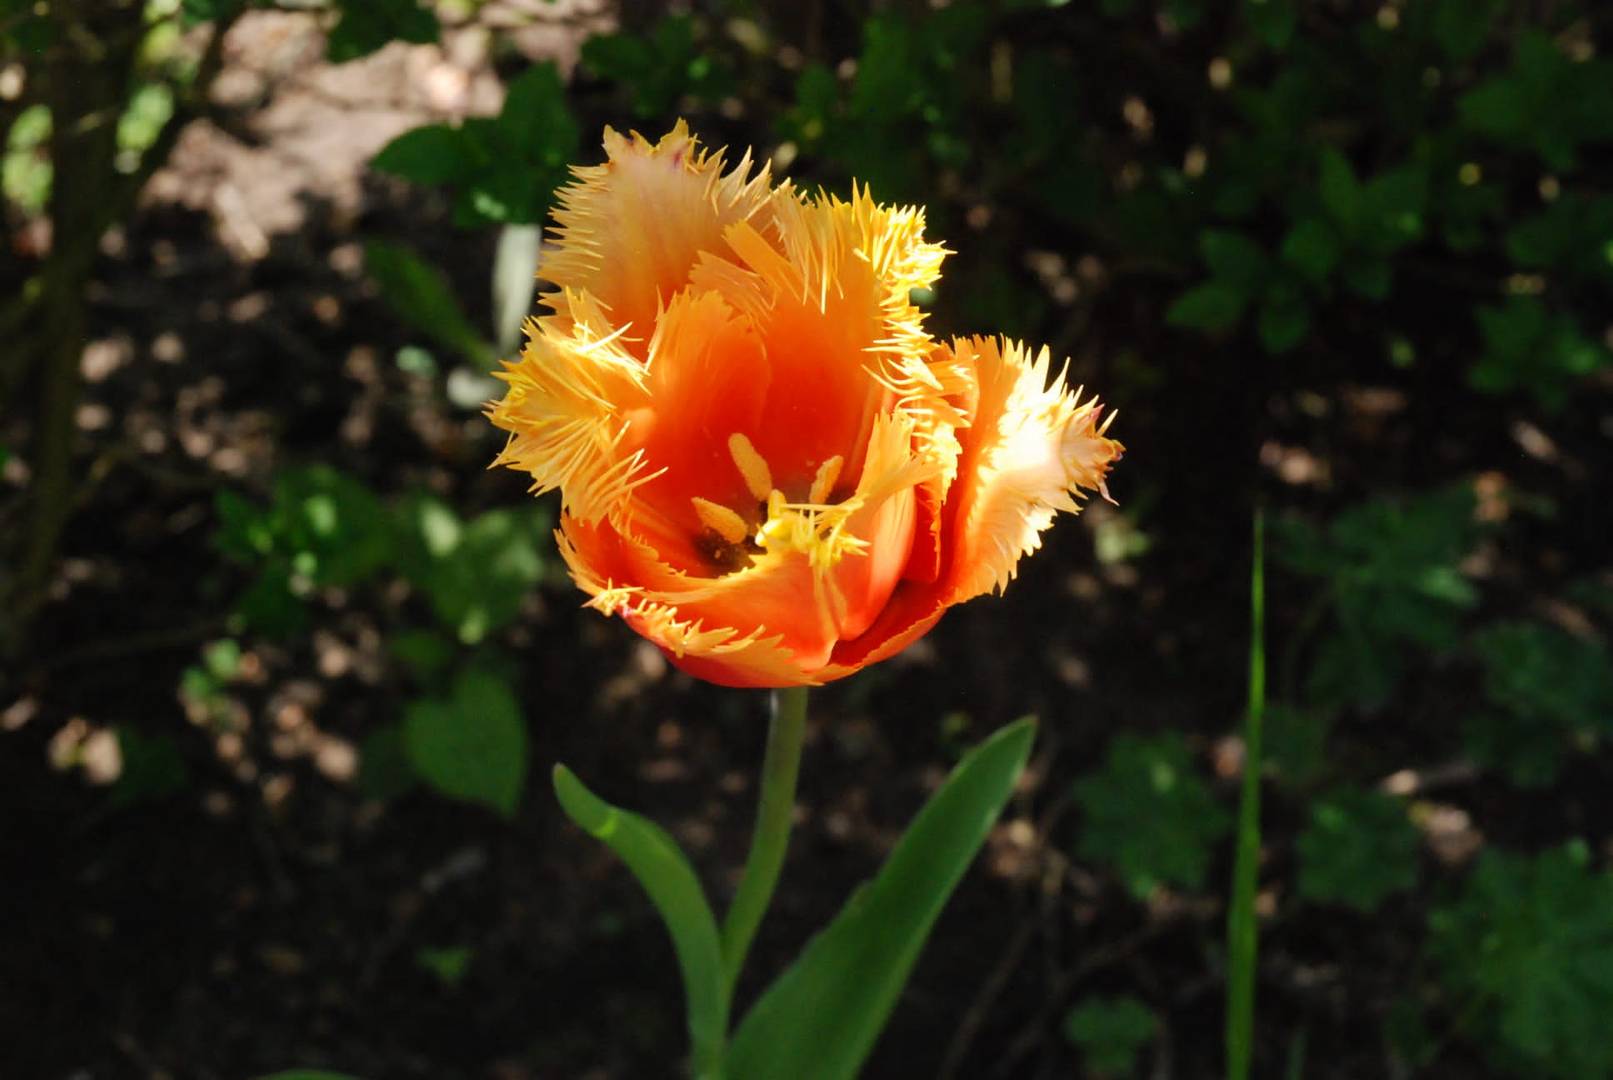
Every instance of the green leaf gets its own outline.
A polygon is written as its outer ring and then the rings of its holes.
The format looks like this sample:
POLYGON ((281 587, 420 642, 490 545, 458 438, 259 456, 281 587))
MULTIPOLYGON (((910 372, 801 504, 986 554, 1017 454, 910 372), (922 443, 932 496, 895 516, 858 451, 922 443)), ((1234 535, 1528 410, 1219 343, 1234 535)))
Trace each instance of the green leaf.
POLYGON ((1361 227, 1358 241, 1365 249, 1382 254, 1391 253, 1419 239, 1423 230, 1423 217, 1429 200, 1426 170, 1414 163, 1383 171, 1361 189, 1361 227))
POLYGON ((1203 20, 1203 0, 1164 0, 1164 13, 1177 28, 1184 31, 1193 29, 1203 20))
POLYGON ((444 124, 434 124, 418 127, 404 132, 393 139, 371 160, 372 167, 420 184, 444 184, 464 181, 485 163, 475 144, 460 129, 444 124))
POLYGON ((734 1037, 728 1061, 731 1076, 757 1080, 848 1080, 856 1075, 890 1013, 934 923, 1008 799, 1028 757, 1036 724, 1028 717, 1002 729, 966 755, 908 829, 874 880, 856 891, 832 924, 809 943, 801 957, 772 984, 746 1017, 734 1037))
POLYGON ((419 777, 410 761, 402 726, 398 724, 388 724, 373 730, 363 741, 360 752, 360 765, 357 783, 360 791, 368 798, 386 801, 397 798, 412 789, 419 782, 419 777))
POLYGON ((1336 149, 1329 147, 1322 151, 1320 162, 1320 192, 1322 203, 1346 236, 1350 235, 1356 227, 1362 211, 1362 188, 1347 158, 1336 149))
POLYGON ((1613 64, 1604 59, 1571 58, 1546 28, 1532 25, 1517 33, 1511 69, 1487 79, 1458 100, 1458 114, 1464 127, 1510 149, 1533 151, 1551 169, 1565 171, 1575 168, 1581 145, 1613 139, 1613 117, 1604 105, 1613 93, 1613 64))
POLYGON ((849 96, 849 109, 854 116, 878 122, 893 122, 923 105, 927 89, 922 78, 922 58, 916 55, 917 35, 907 21, 897 16, 881 14, 867 19, 863 27, 863 49, 849 96))
POLYGON ((461 308, 446 278, 441 272, 404 246, 376 240, 366 244, 366 267, 389 305, 400 318, 438 343, 459 353, 471 365, 483 370, 494 367, 497 351, 472 324, 461 308))
POLYGON ((37 213, 43 210, 49 198, 53 174, 48 145, 52 127, 50 108, 42 103, 26 106, 15 118, 7 135, 6 152, 0 162, 0 191, 27 213, 37 213))
POLYGON ((1276 523, 1276 556, 1294 570, 1320 579, 1333 621, 1314 662, 1310 679, 1312 697, 1319 703, 1373 706, 1385 700, 1408 660, 1408 644, 1432 650, 1448 649, 1458 642, 1462 613, 1476 604, 1476 592, 1461 571, 1461 564, 1478 538, 1473 492, 1464 485, 1411 498, 1382 498, 1352 507, 1338 515, 1325 532, 1289 519, 1276 523))
POLYGON ((600 77, 618 82, 629 91, 636 115, 647 118, 663 116, 673 111, 685 93, 710 103, 733 91, 733 74, 727 61, 709 41, 696 41, 697 22, 690 15, 679 13, 663 17, 645 37, 628 33, 596 34, 584 42, 581 52, 583 66, 600 77))
POLYGON ((174 114, 173 90, 165 82, 141 84, 130 97, 123 113, 118 120, 116 138, 118 149, 140 155, 153 146, 174 114))
POLYGON ((1297 22, 1297 10, 1292 0, 1243 0, 1243 15, 1253 33, 1270 48, 1282 52, 1292 39, 1297 22))
POLYGON ((1261 308, 1258 329, 1262 344, 1269 353, 1279 354, 1289 351, 1305 339, 1310 329, 1310 309, 1304 298, 1293 289, 1274 289, 1266 298, 1261 308))
POLYGON ((1148 738, 1123 733, 1112 741, 1104 768, 1077 781, 1073 789, 1084 814, 1077 850, 1081 857, 1113 866, 1133 896, 1145 900, 1159 885, 1168 884, 1197 889, 1202 884, 1209 865, 1212 845, 1226 835, 1231 824, 1229 815, 1197 773, 1186 744, 1175 733, 1148 738))
POLYGON ((425 591, 438 618, 465 644, 475 644, 514 619, 529 590, 541 580, 545 565, 541 553, 549 543, 550 515, 546 505, 538 504, 487 512, 466 524, 446 502, 424 492, 402 502, 398 518, 400 560, 407 579, 425 591))
POLYGON ((829 130, 839 103, 840 91, 838 79, 830 69, 818 62, 806 66, 797 78, 795 89, 795 105, 780 122, 784 133, 808 146, 815 145, 829 130))
POLYGON ((1264 250, 1247 235, 1234 231, 1207 229, 1199 237, 1200 250, 1215 279, 1224 282, 1245 295, 1253 294, 1264 282, 1268 272, 1269 260, 1264 250))
POLYGON ((1434 36, 1447 56, 1454 61, 1465 61, 1476 55, 1490 37, 1496 19, 1505 8, 1506 0, 1438 0, 1434 15, 1434 36))
POLYGON ((450 698, 418 700, 406 709, 403 727, 404 743, 412 767, 430 786, 448 797, 486 806, 509 818, 515 814, 526 775, 526 729, 517 701, 507 685, 493 674, 472 668, 456 678, 450 698))
POLYGON ((1345 263, 1342 274, 1345 285, 1360 296, 1373 300, 1382 301, 1388 294, 1393 281, 1393 266, 1387 259, 1374 256, 1358 256, 1345 263))
POLYGON ((1493 709, 1470 716, 1465 726, 1468 750, 1479 762, 1502 771, 1514 784, 1526 787, 1542 787, 1555 779, 1563 754, 1573 746, 1592 748, 1597 740, 1613 735, 1613 658, 1599 642, 1539 623, 1500 622, 1487 627, 1474 637, 1474 648, 1484 667, 1484 694, 1493 709))
POLYGON ((387 640, 388 651, 411 669, 418 679, 430 681, 441 675, 452 662, 457 651, 453 642, 437 633, 429 630, 408 630, 390 635, 387 640))
POLYGON ((1166 320, 1170 325, 1197 329, 1212 333, 1224 332, 1236 326, 1249 299, 1245 293, 1221 280, 1213 279, 1192 288, 1175 300, 1166 313, 1166 320))
POLYGON ((1577 382, 1609 364, 1609 353, 1600 344, 1584 335, 1571 314, 1549 311, 1537 296, 1512 296, 1503 307, 1478 307, 1476 314, 1486 351, 1469 372, 1469 383, 1475 388, 1488 393, 1504 393, 1519 389, 1528 389, 1543 408, 1554 411, 1563 408, 1577 382))
POLYGON ((553 180, 543 172, 511 160, 498 167, 484 171, 462 191, 456 209, 471 223, 534 223, 543 219, 553 191, 553 180))
POLYGON ((1282 782, 1291 787, 1304 787, 1316 781, 1325 771, 1328 763, 1327 743, 1330 732, 1330 717, 1322 710, 1273 705, 1266 712, 1265 733, 1265 757, 1267 766, 1282 782))
POLYGON ((1606 1077, 1613 1069, 1613 1042, 1606 1038, 1606 1018, 1613 1014, 1613 874, 1593 871, 1585 844, 1576 841, 1530 858, 1491 850, 1483 854, 1459 901, 1432 913, 1430 950, 1441 965, 1445 983, 1459 1000, 1471 1001, 1471 1031, 1498 1044, 1518 1061, 1518 1075, 1571 1078, 1606 1077))
POLYGON ((418 44, 434 42, 438 39, 439 25, 435 12, 413 0, 336 0, 340 18, 327 37, 327 56, 332 63, 343 63, 372 53, 394 40, 418 44))
POLYGON ((1491 625, 1475 638, 1475 647, 1485 666, 1484 688, 1487 699, 1518 718, 1551 725, 1562 730, 1613 734, 1613 659, 1606 648, 1593 638, 1575 635, 1550 625, 1522 622, 1504 622, 1491 625))
POLYGON ((434 975, 441 983, 450 988, 457 987, 463 980, 474 957, 475 949, 465 946, 443 948, 423 947, 416 951, 415 960, 418 966, 434 975))
POLYGON ((188 28, 204 22, 212 21, 231 16, 242 7, 244 0, 181 0, 180 9, 183 25, 188 28))
MULTIPOLYGON (((669 931, 685 988, 689 1032, 697 1063, 720 1060, 728 1013, 717 924, 694 872, 673 839, 661 828, 638 815, 613 807, 590 792, 566 766, 556 764, 553 775, 554 788, 565 814, 582 829, 607 844, 625 863, 647 893, 669 931)), ((728 1075, 756 1075, 734 1071, 728 1075)))
POLYGON ((1127 1076, 1135 1074, 1139 1052, 1158 1035, 1159 1019, 1144 1003, 1133 997, 1104 997, 1095 995, 1082 998, 1065 1016, 1061 1029, 1067 1040, 1081 1051, 1088 1075, 1127 1076))
POLYGON ((556 179, 577 155, 579 147, 579 129, 568 105, 564 85, 554 64, 546 62, 532 65, 509 84, 506 98, 497 121, 500 131, 521 161, 546 166, 556 171, 556 179))
POLYGON ((1343 789, 1318 799, 1312 804, 1309 825, 1295 843, 1299 858, 1298 890, 1301 895, 1311 900, 1341 904, 1365 912, 1375 911, 1389 894, 1411 888, 1415 884, 1420 837, 1401 800, 1380 792, 1360 789, 1343 789))
POLYGON ((188 769, 175 741, 167 735, 146 735, 133 728, 119 725, 116 730, 121 758, 121 769, 110 791, 111 804, 120 807, 160 799, 184 790, 189 781, 188 769))
POLYGON ((1337 234, 1327 222, 1319 218, 1311 217, 1299 221, 1285 237, 1281 251, 1284 262, 1296 268, 1312 283, 1318 285, 1324 284, 1340 260, 1341 248, 1337 234))

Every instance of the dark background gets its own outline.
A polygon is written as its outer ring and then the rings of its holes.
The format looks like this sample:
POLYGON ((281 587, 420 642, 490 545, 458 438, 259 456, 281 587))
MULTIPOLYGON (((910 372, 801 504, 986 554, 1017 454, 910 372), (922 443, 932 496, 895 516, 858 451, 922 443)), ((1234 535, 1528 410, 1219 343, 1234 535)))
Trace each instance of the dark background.
POLYGON ((962 750, 1020 714, 1043 720, 1028 778, 944 913, 867 1076, 1214 1076, 1221 1070, 1226 912, 1249 652, 1250 533, 1257 506, 1267 520, 1269 665, 1256 1076, 1605 1076, 1613 1072, 1613 757, 1610 292, 1613 281, 1613 80, 1607 12, 1593 2, 1494 0, 865 4, 374 3, 291 10, 217 3, 86 3, 0 6, 6 250, 0 263, 5 650, 0 707, 0 1076, 241 1078, 306 1064, 372 1077, 648 1077, 678 1074, 684 1043, 676 967, 654 912, 610 854, 564 821, 547 788, 554 761, 673 832, 719 903, 730 895, 748 837, 767 698, 692 683, 619 624, 582 609, 547 536, 555 507, 489 463, 502 441, 478 413, 500 320, 488 285, 502 232, 541 221, 566 163, 595 163, 602 124, 660 134, 682 115, 708 144, 750 148, 800 185, 922 203, 951 256, 927 305, 934 334, 1001 333, 1045 344, 1119 411, 1115 499, 1060 521, 1005 595, 967 604, 901 657, 813 695, 794 847, 740 991, 741 1009, 870 874, 962 750), (464 673, 493 684, 515 724, 468 775, 403 733, 424 714, 455 717, 464 673), (426 123, 457 130, 425 158, 378 152, 426 123), (489 121, 518 84, 521 124, 489 121), (458 546, 431 547, 446 508, 458 546))

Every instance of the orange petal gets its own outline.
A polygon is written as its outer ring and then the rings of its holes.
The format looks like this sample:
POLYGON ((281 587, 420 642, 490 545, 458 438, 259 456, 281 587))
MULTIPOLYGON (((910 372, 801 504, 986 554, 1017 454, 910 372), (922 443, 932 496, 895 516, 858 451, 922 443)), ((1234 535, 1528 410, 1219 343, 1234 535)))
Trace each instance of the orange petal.
POLYGON ((993 589, 1001 590, 1015 575, 1019 558, 1039 548, 1041 535, 1058 512, 1077 513, 1084 490, 1104 491, 1104 477, 1110 465, 1122 455, 1122 444, 1103 435, 1102 407, 1095 398, 1083 403, 1068 389, 1061 374, 1050 377, 1050 356, 1045 347, 1033 361, 1019 343, 974 337, 953 342, 955 353, 972 356, 980 392, 971 425, 960 434, 962 446, 958 477, 948 495, 949 603, 957 603, 993 589))
POLYGON ((590 521, 612 512, 652 473, 640 452, 624 443, 632 412, 649 402, 643 365, 622 349, 619 338, 601 333, 594 319, 581 319, 563 333, 556 331, 533 334, 518 362, 507 362, 499 376, 506 384, 505 395, 488 410, 490 421, 511 434, 505 448, 494 462, 529 473, 536 493, 562 488, 564 504, 571 513, 590 521))
MULTIPOLYGON (((684 287, 701 252, 721 249, 723 229, 757 214, 774 196, 765 164, 752 178, 749 152, 725 175, 722 154, 703 151, 682 120, 654 146, 635 132, 627 138, 607 127, 604 140, 608 160, 600 166, 574 168, 575 182, 557 191, 553 248, 540 265, 539 275, 565 290, 587 291, 606 307, 615 327, 629 327, 630 348, 641 357, 652 335, 658 308, 684 287)), ((546 298, 563 318, 568 314, 566 294, 546 298)))

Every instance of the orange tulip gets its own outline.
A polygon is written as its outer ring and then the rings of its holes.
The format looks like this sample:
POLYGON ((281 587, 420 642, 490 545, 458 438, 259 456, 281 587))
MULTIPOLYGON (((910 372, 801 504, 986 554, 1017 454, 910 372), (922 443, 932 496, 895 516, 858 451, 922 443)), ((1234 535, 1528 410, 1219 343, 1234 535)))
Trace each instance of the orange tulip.
POLYGON ((824 683, 893 655, 926 633, 949 606, 1006 585, 1058 511, 1077 512, 1085 490, 1103 492, 1106 470, 1122 454, 1095 399, 1082 403, 1051 370, 1048 352, 989 337, 933 341, 908 296, 935 280, 945 249, 922 239, 922 210, 881 206, 854 186, 850 201, 771 185, 765 165, 753 177, 749 154, 725 174, 721 154, 703 152, 682 121, 657 144, 605 130, 606 164, 575 170, 576 182, 559 191, 554 247, 540 271, 555 287, 519 361, 505 365, 506 393, 488 415, 511 436, 497 462, 530 474, 534 491, 561 490, 560 550, 593 608, 622 617, 686 672, 725 686, 775 687, 824 683))

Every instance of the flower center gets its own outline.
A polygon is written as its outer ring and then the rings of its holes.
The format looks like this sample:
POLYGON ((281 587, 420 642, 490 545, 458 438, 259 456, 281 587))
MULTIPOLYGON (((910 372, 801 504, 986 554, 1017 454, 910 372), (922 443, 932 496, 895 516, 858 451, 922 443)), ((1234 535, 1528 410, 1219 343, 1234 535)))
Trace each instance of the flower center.
POLYGON ((697 549, 724 574, 751 566, 754 554, 804 552, 815 570, 828 570, 848 553, 863 551, 867 543, 845 530, 856 500, 830 501, 844 466, 844 456, 834 455, 819 464, 804 502, 794 504, 773 484, 772 469, 744 433, 735 433, 728 438, 729 453, 755 503, 739 510, 696 496, 690 500, 704 530, 695 542, 697 549))

